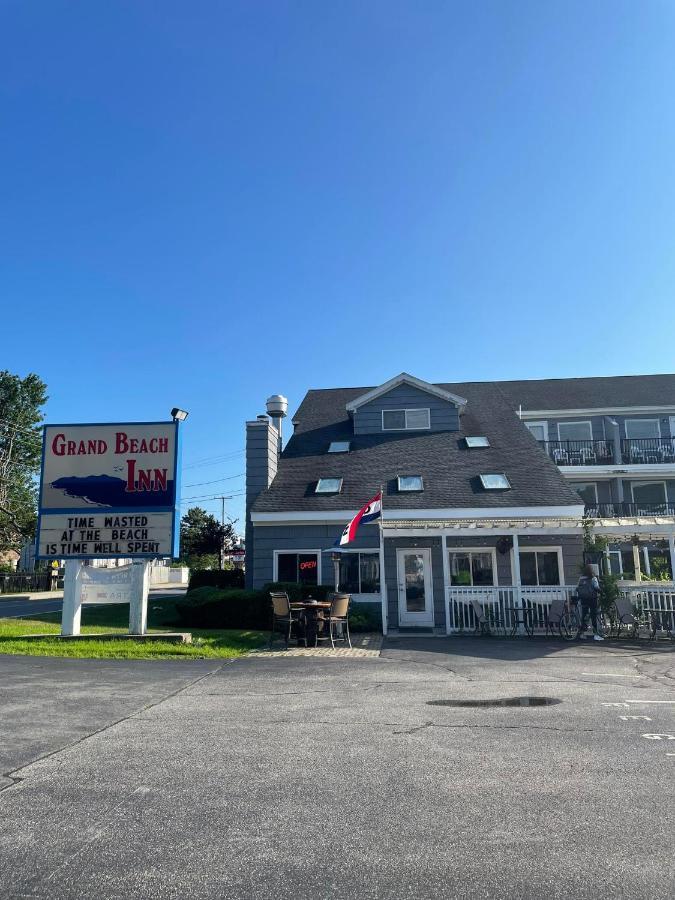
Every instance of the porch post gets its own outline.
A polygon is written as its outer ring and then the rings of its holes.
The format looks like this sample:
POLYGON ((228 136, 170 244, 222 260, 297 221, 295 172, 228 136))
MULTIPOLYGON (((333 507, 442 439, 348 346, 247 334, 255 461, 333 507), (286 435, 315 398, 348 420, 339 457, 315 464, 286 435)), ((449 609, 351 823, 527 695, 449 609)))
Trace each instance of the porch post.
POLYGON ((610 555, 609 546, 605 546, 603 553, 604 554, 605 574, 607 575, 611 575, 611 559, 610 555))
POLYGON ((644 570, 647 575, 651 575, 651 569, 649 557, 648 547, 646 544, 642 549, 643 553, 644 565, 644 570))
POLYGON ((675 581, 675 533, 671 533, 668 537, 670 557, 671 573, 671 581, 675 581))
POLYGON ((640 582, 641 580, 641 565, 640 560, 639 545, 634 543, 632 547, 635 576, 635 581, 640 582))
MULTIPOLYGON (((521 574, 519 555, 519 538, 517 533, 513 533, 513 570, 512 575, 515 588, 514 595, 514 606, 522 610, 521 574)), ((522 623, 519 627, 519 633, 523 633, 522 623)))
POLYGON ((447 536, 444 532, 442 535, 442 553, 443 575, 443 596, 446 631, 448 635, 451 633, 450 621, 449 598, 449 593, 448 589, 450 585, 449 565, 447 547, 447 536))

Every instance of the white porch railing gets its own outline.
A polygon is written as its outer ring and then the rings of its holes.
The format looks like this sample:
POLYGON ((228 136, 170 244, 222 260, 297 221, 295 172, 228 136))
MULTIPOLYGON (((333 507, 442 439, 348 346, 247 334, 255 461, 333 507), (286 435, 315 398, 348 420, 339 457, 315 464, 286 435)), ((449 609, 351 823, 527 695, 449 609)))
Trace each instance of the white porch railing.
POLYGON ((630 598, 631 602, 637 607, 639 612, 644 614, 649 613, 651 617, 655 621, 657 633, 661 631, 668 631, 675 632, 675 584, 668 582, 642 582, 644 583, 628 586, 620 585, 621 594, 630 598))
POLYGON ((494 630, 504 629, 511 631, 518 613, 513 610, 531 609, 530 617, 535 633, 544 633, 546 626, 546 614, 553 600, 568 598, 576 589, 574 585, 531 587, 510 585, 489 587, 462 587, 450 586, 446 587, 448 612, 447 623, 447 634, 475 630, 476 620, 472 604, 475 599, 481 606, 488 622, 494 630))

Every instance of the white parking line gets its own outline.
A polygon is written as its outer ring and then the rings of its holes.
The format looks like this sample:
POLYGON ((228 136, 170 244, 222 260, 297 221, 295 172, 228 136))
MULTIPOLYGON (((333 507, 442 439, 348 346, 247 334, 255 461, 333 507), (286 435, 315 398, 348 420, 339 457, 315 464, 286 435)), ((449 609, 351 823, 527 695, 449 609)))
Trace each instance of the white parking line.
POLYGON ((675 700, 652 700, 632 699, 628 699, 624 702, 631 704, 675 704, 675 700))
POLYGON ((647 677, 637 673, 608 673, 586 672, 582 672, 579 674, 589 676, 612 677, 647 677))
POLYGON ((623 721, 636 720, 652 721, 651 717, 640 715, 619 715, 619 719, 623 721))

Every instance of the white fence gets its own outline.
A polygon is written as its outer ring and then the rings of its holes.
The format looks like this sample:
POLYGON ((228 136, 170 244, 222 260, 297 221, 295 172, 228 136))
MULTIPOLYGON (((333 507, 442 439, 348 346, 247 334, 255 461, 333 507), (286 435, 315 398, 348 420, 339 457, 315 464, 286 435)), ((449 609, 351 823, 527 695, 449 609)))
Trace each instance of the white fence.
POLYGON ((675 632, 675 583, 665 583, 651 582, 638 585, 620 585, 621 595, 629 597, 640 614, 647 616, 651 619, 656 627, 656 631, 666 631, 675 632))
POLYGON ((523 618, 523 610, 531 610, 528 615, 536 633, 544 633, 546 628, 546 616, 551 603, 556 599, 566 599, 575 591, 575 586, 528 587, 511 585, 488 587, 447 587, 448 608, 447 629, 448 634, 475 629, 476 621, 473 605, 474 600, 479 603, 491 628, 501 630, 511 631, 516 620, 523 618))

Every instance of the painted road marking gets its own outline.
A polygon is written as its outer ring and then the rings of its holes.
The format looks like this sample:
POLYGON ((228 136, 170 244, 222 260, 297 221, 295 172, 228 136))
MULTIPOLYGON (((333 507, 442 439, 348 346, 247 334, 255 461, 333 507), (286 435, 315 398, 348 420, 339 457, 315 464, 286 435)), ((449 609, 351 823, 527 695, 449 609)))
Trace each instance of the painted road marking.
POLYGON ((587 672, 583 672, 579 674, 591 676, 610 677, 647 677, 636 673, 607 673, 587 672))
POLYGON ((646 716, 636 715, 619 715, 619 719, 624 721, 633 720, 639 720, 652 721, 651 717, 646 716))
POLYGON ((634 699, 624 701, 627 704, 675 704, 675 700, 650 700, 634 699))
POLYGON ((629 708, 629 704, 626 702, 603 702, 602 705, 608 707, 629 708))
POLYGON ((645 734, 642 734, 642 737, 647 739, 654 740, 675 740, 675 734, 663 733, 649 733, 645 734))

